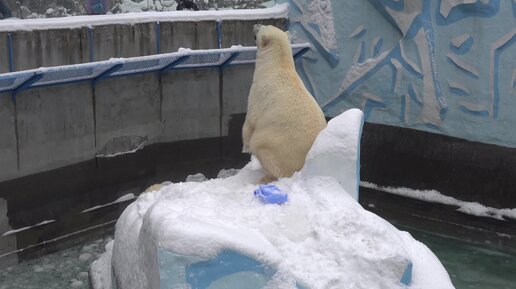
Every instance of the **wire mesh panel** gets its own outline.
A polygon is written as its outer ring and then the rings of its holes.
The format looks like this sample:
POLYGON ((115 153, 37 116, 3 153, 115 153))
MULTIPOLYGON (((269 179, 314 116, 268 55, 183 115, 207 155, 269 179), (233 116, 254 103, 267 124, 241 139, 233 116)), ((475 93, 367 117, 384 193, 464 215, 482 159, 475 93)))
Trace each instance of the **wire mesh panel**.
POLYGON ((2 75, 0 75, 0 92, 8 91, 16 89, 18 87, 31 78, 35 73, 33 72, 27 72, 21 73, 17 72, 19 73, 10 73, 2 75))
POLYGON ((182 56, 178 52, 173 54, 165 54, 160 58, 157 57, 145 59, 138 58, 130 59, 126 59, 121 68, 109 75, 111 76, 118 76, 134 74, 149 72, 157 71, 161 70, 180 58, 182 56))
POLYGON ((177 65, 175 68, 180 69, 193 68, 212 67, 221 66, 231 55, 231 53, 222 52, 220 53, 206 50, 207 53, 192 53, 188 59, 182 63, 177 65))
POLYGON ((148 72, 158 70, 160 67, 160 63, 159 59, 150 59, 152 60, 132 61, 125 61, 125 63, 123 63, 121 68, 110 74, 110 76, 126 75, 131 74, 148 72))
POLYGON ((32 86, 35 87, 47 85, 58 84, 91 79, 95 76, 95 70, 93 65, 87 64, 89 65, 75 66, 68 66, 58 67, 50 69, 43 69, 38 73, 41 73, 43 77, 39 80, 35 82, 32 86))
MULTIPOLYGON (((253 47, 234 46, 230 48, 203 50, 195 50, 183 49, 178 52, 148 56, 137 57, 125 59, 112 59, 104 61, 72 65, 36 69, 19 72, 0 74, 0 92, 7 91, 18 91, 34 87, 63 84, 78 81, 95 80, 100 78, 129 75, 157 71, 162 71, 168 69, 189 69, 213 67, 222 67, 228 65, 232 65, 251 64, 255 62, 257 49, 253 47)), ((310 48, 309 44, 292 44, 293 56, 300 55, 305 52, 310 48)))
POLYGON ((309 50, 311 46, 307 43, 302 43, 304 44, 293 44, 292 46, 292 50, 293 56, 295 56, 299 54, 299 53, 303 53, 309 50))
POLYGON ((253 64, 256 60, 256 56, 257 52, 254 48, 253 50, 244 50, 240 51, 238 55, 235 59, 231 61, 231 65, 236 65, 253 64))

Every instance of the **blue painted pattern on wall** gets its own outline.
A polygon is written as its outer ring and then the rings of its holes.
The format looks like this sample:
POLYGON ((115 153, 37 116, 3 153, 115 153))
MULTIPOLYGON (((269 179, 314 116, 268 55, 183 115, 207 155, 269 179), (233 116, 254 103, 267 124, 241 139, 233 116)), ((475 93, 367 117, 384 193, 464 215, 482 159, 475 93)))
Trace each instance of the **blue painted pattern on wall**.
POLYGON ((315 49, 297 65, 306 84, 322 106, 327 115, 333 116, 351 107, 364 109, 367 121, 424 130, 481 142, 516 147, 516 135, 513 131, 516 115, 516 0, 366 0, 282 0, 291 4, 290 29, 294 42, 310 41, 315 49))

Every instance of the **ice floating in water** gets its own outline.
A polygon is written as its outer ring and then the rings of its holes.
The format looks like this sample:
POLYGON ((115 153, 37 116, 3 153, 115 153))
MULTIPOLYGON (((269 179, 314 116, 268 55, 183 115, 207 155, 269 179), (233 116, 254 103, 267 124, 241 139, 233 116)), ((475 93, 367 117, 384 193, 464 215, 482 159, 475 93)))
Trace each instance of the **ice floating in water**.
POLYGON ((291 178, 280 179, 272 184, 288 194, 288 201, 280 206, 266 206, 252 194, 263 173, 257 161, 253 160, 234 176, 203 181, 169 184, 156 191, 143 194, 125 210, 116 225, 115 240, 107 245, 105 254, 92 264, 90 272, 93 289, 113 289, 112 284, 116 283, 118 289, 137 288, 173 288, 212 289, 227 288, 244 289, 377 288, 453 288, 447 273, 435 255, 425 246, 379 217, 363 209, 356 200, 358 175, 358 142, 363 113, 352 109, 331 120, 327 128, 320 133, 307 157, 305 167, 291 178))

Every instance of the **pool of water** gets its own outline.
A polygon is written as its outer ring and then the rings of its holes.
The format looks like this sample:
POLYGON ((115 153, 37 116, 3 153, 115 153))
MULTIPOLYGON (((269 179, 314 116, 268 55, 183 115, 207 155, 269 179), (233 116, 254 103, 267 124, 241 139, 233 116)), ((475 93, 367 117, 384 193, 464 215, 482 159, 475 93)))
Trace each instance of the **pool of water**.
POLYGON ((77 246, 28 261, 22 262, 17 265, 5 268, 0 270, 0 289, 37 289, 41 288, 48 289, 60 289, 69 288, 88 289, 88 271, 90 263, 97 259, 104 251, 104 247, 106 243, 112 240, 112 236, 105 236, 105 237, 77 246))
MULTIPOLYGON (((477 288, 482 289, 516 289, 516 252, 504 252, 489 245, 479 245, 429 233, 405 227, 399 228, 410 232, 414 238, 426 244, 437 256, 448 271, 453 283, 457 289, 477 288)), ((104 245, 111 240, 111 235, 106 237, 28 261, 0 270, 0 289, 32 289, 39 288, 50 289, 73 288, 88 288, 88 269, 91 262, 100 256, 104 249, 104 245)))
POLYGON ((516 288, 516 251, 508 252, 487 244, 477 244, 434 234, 400 226, 400 229, 410 232, 413 237, 427 245, 440 260, 448 272, 454 285, 458 289, 467 289, 471 288, 486 289, 512 289, 516 288))

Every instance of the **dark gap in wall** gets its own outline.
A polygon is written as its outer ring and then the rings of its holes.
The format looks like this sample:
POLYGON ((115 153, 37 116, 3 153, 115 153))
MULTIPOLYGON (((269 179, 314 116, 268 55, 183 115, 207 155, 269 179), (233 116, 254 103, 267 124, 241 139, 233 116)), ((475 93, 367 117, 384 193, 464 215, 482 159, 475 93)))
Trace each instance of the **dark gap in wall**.
POLYGON ((455 206, 427 202, 378 191, 368 188, 360 187, 360 204, 366 209, 378 215, 387 220, 396 226, 406 226, 434 234, 438 234, 463 240, 476 243, 493 245, 499 247, 504 251, 514 251, 516 247, 516 220, 507 220, 505 221, 487 217, 482 217, 474 216, 457 211, 457 207, 455 206))
POLYGON ((435 190, 463 201, 478 202, 484 205, 499 208, 516 208, 516 149, 494 145, 469 141, 462 139, 417 130, 378 124, 366 123, 363 130, 361 145, 361 180, 374 183, 382 186, 405 187, 414 189, 435 190))
MULTIPOLYGON (((0 198, 6 199, 8 206, 7 215, 11 228, 16 229, 34 225, 46 220, 56 220, 55 222, 16 233, 18 249, 24 248, 82 230, 116 220, 125 208, 131 201, 114 204, 100 209, 82 213, 81 212, 92 207, 110 203, 124 195, 132 193, 137 196, 152 184, 168 181, 178 182, 184 181, 187 175, 202 172, 207 178, 214 178, 222 168, 242 168, 249 160, 249 155, 240 153, 241 147, 241 116, 231 119, 229 125, 230 136, 154 144, 145 147, 134 153, 111 158, 97 158, 72 165, 7 181, 0 182, 0 198)), ((19 252, 19 257, 23 259, 31 258, 43 250, 47 252, 53 248, 63 248, 59 245, 41 246, 25 252, 19 252)))

